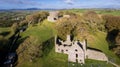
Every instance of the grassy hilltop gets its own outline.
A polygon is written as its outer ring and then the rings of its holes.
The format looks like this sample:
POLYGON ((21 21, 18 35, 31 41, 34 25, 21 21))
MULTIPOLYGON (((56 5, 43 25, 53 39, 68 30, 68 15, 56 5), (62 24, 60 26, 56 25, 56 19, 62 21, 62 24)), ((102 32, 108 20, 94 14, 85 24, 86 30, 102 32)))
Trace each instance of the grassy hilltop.
MULTIPOLYGON (((17 51, 18 57, 17 67, 57 67, 67 67, 68 65, 71 67, 72 67, 73 63, 72 62, 68 63, 68 56, 65 54, 56 53, 55 51, 54 42, 54 37, 57 33, 62 39, 66 38, 64 36, 69 33, 70 34, 74 35, 76 37, 73 39, 80 39, 78 40, 88 39, 88 47, 90 47, 98 49, 105 53, 107 57, 111 58, 114 62, 115 63, 119 65, 120 61, 120 59, 113 51, 109 50, 109 44, 106 39, 107 35, 107 32, 104 26, 105 26, 105 22, 103 19, 101 20, 102 15, 108 14, 118 16, 120 16, 120 12, 119 10, 113 11, 115 10, 108 11, 110 10, 95 10, 91 13, 94 15, 93 18, 89 18, 89 11, 87 14, 87 10, 79 9, 74 9, 70 10, 62 10, 61 14, 70 14, 72 15, 72 19, 66 19, 62 18, 63 21, 58 20, 56 23, 50 22, 46 19, 48 15, 46 12, 41 13, 41 12, 36 13, 29 15, 28 16, 24 18, 24 20, 15 25, 17 25, 18 26, 13 26, 13 28, 9 27, 1 27, 0 30, 0 42, 4 44, 0 47, 2 50, 4 46, 4 49, 8 40, 9 42, 9 37, 13 34, 14 31, 22 27, 28 25, 28 28, 24 31, 25 32, 20 33, 20 37, 15 45, 13 50, 17 51), (81 33, 80 29, 84 29, 83 33, 81 33), (29 26, 27 22, 31 22, 31 24, 29 26), (10 32, 6 34, 2 34, 5 32, 10 32), (65 31, 65 33, 63 32, 60 31, 65 31), (96 14, 94 13, 95 11, 96 13, 96 14), (97 19, 96 17, 97 14, 97 19), (19 28, 14 28, 17 27, 19 28), (6 43, 3 42, 5 41, 6 43), (82 34, 84 35, 81 35, 82 34)), ((98 65, 102 67, 115 67, 111 64, 106 62, 93 60, 90 59, 86 59, 86 64, 82 66, 79 64, 75 63, 74 62, 75 66, 85 67, 89 67, 92 65, 95 67, 99 66, 98 65)))

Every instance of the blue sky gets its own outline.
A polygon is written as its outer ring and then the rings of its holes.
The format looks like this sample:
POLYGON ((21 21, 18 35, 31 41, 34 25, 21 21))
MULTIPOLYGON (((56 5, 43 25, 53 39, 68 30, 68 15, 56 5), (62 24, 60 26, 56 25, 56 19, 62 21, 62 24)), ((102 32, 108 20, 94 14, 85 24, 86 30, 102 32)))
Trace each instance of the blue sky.
POLYGON ((120 8, 120 0, 0 0, 0 9, 17 9, 32 8, 59 8, 57 9, 62 8, 120 8))

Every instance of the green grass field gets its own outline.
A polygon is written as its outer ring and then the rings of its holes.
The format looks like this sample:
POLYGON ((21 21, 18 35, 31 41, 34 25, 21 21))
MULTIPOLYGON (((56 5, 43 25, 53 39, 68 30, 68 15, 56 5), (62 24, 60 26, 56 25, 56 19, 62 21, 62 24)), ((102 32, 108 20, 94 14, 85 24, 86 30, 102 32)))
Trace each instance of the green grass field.
POLYGON ((81 64, 83 65, 76 63, 70 62, 68 63, 69 67, 115 67, 113 65, 106 62, 94 60, 88 59, 85 60, 86 64, 81 64))
POLYGON ((110 15, 120 16, 120 10, 102 10, 90 9, 72 9, 68 10, 64 10, 64 11, 68 11, 79 14, 80 13, 84 13, 88 11, 94 11, 98 14, 103 14, 101 15, 105 14, 110 15))
POLYGON ((107 34, 103 32, 99 32, 101 31, 97 32, 94 36, 94 40, 92 41, 88 41, 88 46, 94 48, 98 49, 102 51, 106 54, 109 59, 110 57, 112 61, 113 59, 115 63, 119 64, 120 62, 120 58, 117 57, 113 52, 108 49, 108 47, 109 49, 108 44, 105 38, 106 38, 107 34))
MULTIPOLYGON (((48 50, 46 49, 50 50, 49 54, 48 52, 44 52, 45 56, 42 58, 37 58, 37 62, 33 63, 35 62, 31 63, 33 62, 26 62, 20 65, 19 67, 34 67, 34 66, 38 67, 36 66, 41 67, 66 67, 67 65, 66 66, 67 59, 67 55, 61 54, 55 52, 54 43, 53 41, 51 45, 50 43, 50 46, 47 48, 45 49, 48 50), (50 49, 48 49, 49 47, 53 47, 50 49)), ((49 22, 45 20, 42 24, 39 24, 35 26, 31 27, 28 28, 27 31, 26 31, 20 35, 24 36, 23 37, 23 38, 27 36, 34 36, 38 38, 39 40, 43 40, 41 41, 43 42, 53 37, 54 37, 54 36, 56 32, 54 29, 54 23, 49 22)))
MULTIPOLYGON (((25 62, 18 67, 34 67, 32 66, 39 67, 66 67, 68 66, 67 55, 58 53, 55 52, 54 43, 54 39, 53 42, 45 49, 48 50, 44 52, 45 56, 41 58, 37 58, 37 60, 34 64, 34 62, 25 62), (51 48, 49 50, 49 47, 53 47, 51 48), (48 51, 50 52, 47 52, 48 51)), ((46 19, 42 24, 38 24, 32 27, 31 25, 26 31, 21 34, 23 38, 27 36, 34 36, 38 38, 40 40, 42 40, 42 42, 46 42, 45 41, 50 39, 50 38, 54 37, 54 36, 56 33, 55 28, 54 30, 55 23, 48 22, 46 19)), ((95 36, 95 41, 93 42, 89 42, 91 43, 87 46, 99 49, 103 51, 107 56, 114 57, 114 58, 119 60, 116 61, 116 63, 119 63, 120 61, 111 51, 108 50, 108 46, 106 40, 105 42, 105 38, 106 34, 101 32, 98 32, 95 36)), ((113 67, 112 65, 105 63, 107 62, 98 61, 96 62, 96 60, 86 60, 86 64, 80 67, 88 66, 86 67, 90 67, 91 65, 91 63, 96 63, 94 64, 92 65, 96 66, 98 64, 99 64, 103 67, 113 67), (105 66, 102 66, 103 65, 105 66)), ((68 64, 71 66, 69 67, 73 67, 72 66, 73 63, 68 64)), ((79 64, 78 64, 79 66, 81 65, 79 64)))
MULTIPOLYGON (((56 54, 54 45, 54 41, 53 39, 52 43, 47 46, 44 52, 44 56, 41 58, 36 58, 36 62, 29 62, 25 61, 17 67, 68 67, 68 66, 69 65, 69 67, 76 67, 76 66, 83 67, 91 67, 91 64, 94 67, 98 67, 98 64, 101 67, 114 67, 110 64, 102 61, 90 60, 92 59, 86 59, 86 64, 82 66, 79 64, 71 62, 68 64, 68 60, 67 61, 68 57, 66 54, 57 53, 56 54)), ((33 36, 37 38, 39 42, 44 42, 52 38, 56 35, 55 24, 55 23, 47 21, 48 20, 45 20, 41 23, 39 23, 33 26, 29 26, 29 27, 25 32, 21 33, 22 38, 28 37, 29 36, 33 36)), ((90 41, 88 41, 88 46, 94 48, 98 49, 102 51, 106 54, 109 59, 110 57, 112 61, 113 59, 116 64, 120 64, 120 58, 117 57, 113 52, 108 49, 108 44, 106 40, 105 39, 107 34, 103 32, 97 31, 99 32, 97 32, 93 35, 94 34, 90 34, 94 36, 94 40, 90 41)), ((101 14, 117 15, 119 15, 120 17, 120 13, 119 9, 118 11, 112 11, 108 12, 110 11, 99 10, 95 10, 96 13, 101 14)), ((80 9, 71 9, 73 10, 68 10, 68 11, 79 14, 82 13, 86 12, 88 10, 80 9)), ((0 28, 0 33, 5 32, 11 31, 10 30, 9 26, 8 28, 0 28)), ((6 38, 8 38, 11 36, 6 36, 6 38)), ((65 11, 67 11, 66 9, 65 11)))

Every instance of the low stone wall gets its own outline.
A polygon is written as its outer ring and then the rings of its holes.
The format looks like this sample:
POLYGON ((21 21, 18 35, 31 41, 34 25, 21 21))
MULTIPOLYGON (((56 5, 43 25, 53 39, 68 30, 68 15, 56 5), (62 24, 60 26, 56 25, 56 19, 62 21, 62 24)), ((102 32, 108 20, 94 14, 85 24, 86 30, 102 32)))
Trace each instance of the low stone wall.
POLYGON ((88 48, 86 52, 87 54, 87 58, 90 59, 99 60, 104 61, 108 61, 108 59, 105 54, 99 51, 89 49, 88 48))

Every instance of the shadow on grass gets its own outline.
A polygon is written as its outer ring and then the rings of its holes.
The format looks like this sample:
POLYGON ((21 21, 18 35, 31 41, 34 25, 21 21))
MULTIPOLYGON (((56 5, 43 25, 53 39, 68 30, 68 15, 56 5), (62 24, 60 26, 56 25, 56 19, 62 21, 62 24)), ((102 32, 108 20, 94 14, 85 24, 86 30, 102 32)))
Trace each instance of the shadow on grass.
POLYGON ((54 45, 54 37, 51 38, 46 41, 42 43, 43 47, 42 49, 43 53, 43 57, 47 56, 50 52, 52 49, 54 45))
POLYGON ((17 42, 15 46, 14 44, 13 50, 16 51, 20 45, 20 44, 24 42, 24 40, 25 40, 30 36, 26 36, 28 37, 20 38, 17 42))
POLYGON ((119 32, 119 30, 114 30, 116 29, 113 30, 109 32, 108 33, 106 39, 109 44, 109 49, 112 49, 118 47, 114 44, 116 44, 116 38, 119 32))
POLYGON ((0 34, 0 35, 4 36, 4 37, 10 34, 10 32, 3 32, 1 33, 0 34))

